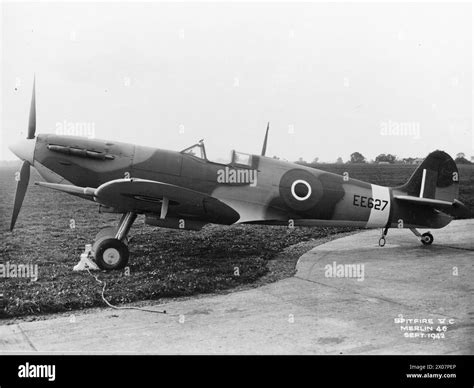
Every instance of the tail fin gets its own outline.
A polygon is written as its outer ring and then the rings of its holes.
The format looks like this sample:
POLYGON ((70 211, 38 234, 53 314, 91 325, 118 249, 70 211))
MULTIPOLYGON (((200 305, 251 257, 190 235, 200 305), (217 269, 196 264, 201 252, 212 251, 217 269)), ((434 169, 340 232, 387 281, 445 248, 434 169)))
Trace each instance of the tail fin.
POLYGON ((445 152, 438 150, 429 154, 427 157, 415 171, 405 185, 396 188, 405 192, 410 196, 453 202, 458 197, 459 185, 459 174, 454 160, 445 152))

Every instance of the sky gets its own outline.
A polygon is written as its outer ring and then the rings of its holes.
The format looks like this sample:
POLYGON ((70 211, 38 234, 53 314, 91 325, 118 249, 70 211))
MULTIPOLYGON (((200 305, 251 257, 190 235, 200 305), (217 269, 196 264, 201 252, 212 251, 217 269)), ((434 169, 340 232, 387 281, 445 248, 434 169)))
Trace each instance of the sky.
POLYGON ((3 2, 1 6, 1 97, 0 160, 16 159, 6 146, 26 134, 33 76, 36 75, 37 133, 73 134, 176 150, 182 149, 204 138, 208 155, 215 160, 227 157, 232 149, 250 153, 260 153, 266 125, 271 122, 267 154, 291 160, 303 159, 333 162, 340 156, 345 162, 355 150, 372 160, 380 153, 391 153, 400 157, 423 157, 435 149, 442 149, 454 156, 460 152, 474 156, 472 60, 473 16, 471 3, 229 3, 87 2, 83 3, 3 2))

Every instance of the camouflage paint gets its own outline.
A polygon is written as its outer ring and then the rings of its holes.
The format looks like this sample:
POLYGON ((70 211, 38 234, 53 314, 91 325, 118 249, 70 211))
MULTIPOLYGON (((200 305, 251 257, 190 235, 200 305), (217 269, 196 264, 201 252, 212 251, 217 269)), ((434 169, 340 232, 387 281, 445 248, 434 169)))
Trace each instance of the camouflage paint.
POLYGON ((434 151, 417 170, 405 185, 394 188, 380 186, 307 167, 252 154, 249 166, 216 163, 184 153, 127 144, 118 142, 57 135, 38 135, 34 156, 35 166, 47 181, 55 183, 67 183, 82 187, 101 188, 101 195, 94 200, 122 212, 133 211, 151 216, 160 214, 163 191, 170 198, 169 216, 197 221, 227 224, 237 223, 286 224, 292 220, 297 225, 322 225, 343 226, 347 225, 371 228, 398 227, 403 219, 403 227, 428 227, 439 228, 445 226, 453 218, 429 206, 398 201, 394 196, 405 195, 453 201, 457 194, 457 183, 451 177, 458 172, 452 158, 442 151, 434 151), (217 178, 220 170, 226 167, 237 170, 256 170, 256 185, 236 182, 219 183, 217 178), (138 178, 154 182, 131 185, 129 181, 110 181, 138 178))

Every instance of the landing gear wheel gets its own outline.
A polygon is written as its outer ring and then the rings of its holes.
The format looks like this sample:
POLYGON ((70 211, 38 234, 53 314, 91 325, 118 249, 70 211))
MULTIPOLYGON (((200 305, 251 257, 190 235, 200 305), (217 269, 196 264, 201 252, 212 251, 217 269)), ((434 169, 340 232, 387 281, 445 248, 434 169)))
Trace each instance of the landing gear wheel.
MULTIPOLYGON (((105 227, 103 228, 97 233, 94 241, 97 242, 104 239, 105 238, 115 238, 118 228, 113 226, 109 227, 105 227)), ((129 241, 127 237, 126 237, 122 240, 127 246, 129 241)))
POLYGON ((99 231, 92 247, 92 255, 94 256, 96 264, 103 270, 111 270, 122 269, 127 265, 129 257, 129 253, 127 235, 131 227, 137 216, 137 214, 133 212, 128 212, 123 214, 118 226, 116 227, 106 227, 99 231))
POLYGON ((379 240, 379 245, 380 247, 384 247, 386 242, 386 241, 385 237, 381 237, 379 240))
POLYGON ((95 257, 95 262, 101 269, 106 270, 110 270, 123 269, 127 265, 129 257, 129 251, 127 245, 123 242, 117 239, 113 238, 104 238, 96 241, 94 245, 93 250, 95 257))
POLYGON ((429 232, 422 234, 421 239, 422 244, 425 245, 431 245, 433 243, 434 239, 433 235, 429 232))

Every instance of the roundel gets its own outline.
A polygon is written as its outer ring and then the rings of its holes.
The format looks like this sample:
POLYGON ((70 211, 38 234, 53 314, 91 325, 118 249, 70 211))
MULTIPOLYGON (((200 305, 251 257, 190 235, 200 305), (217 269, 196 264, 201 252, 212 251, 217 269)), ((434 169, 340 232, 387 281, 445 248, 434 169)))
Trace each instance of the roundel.
POLYGON ((305 211, 314 207, 322 197, 323 193, 322 185, 316 176, 305 170, 299 169, 288 170, 281 178, 280 183, 280 195, 283 200, 292 210, 299 211, 305 211))

